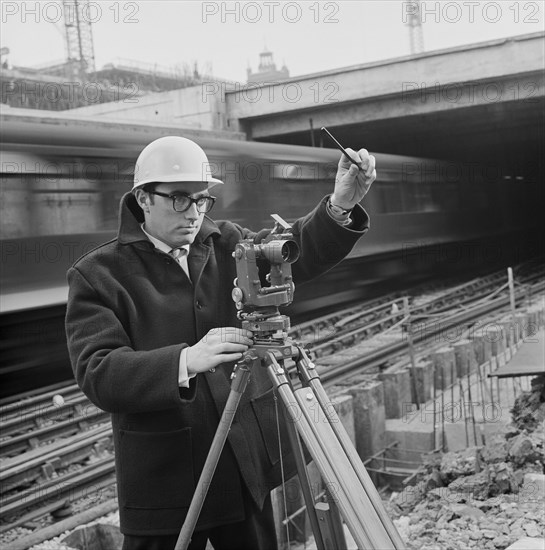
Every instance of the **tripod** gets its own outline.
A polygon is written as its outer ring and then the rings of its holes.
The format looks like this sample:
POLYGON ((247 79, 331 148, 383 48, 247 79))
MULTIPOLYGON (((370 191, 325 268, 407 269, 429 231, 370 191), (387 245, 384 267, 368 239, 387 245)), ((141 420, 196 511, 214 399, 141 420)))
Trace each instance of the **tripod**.
POLYGON ((381 499, 326 394, 314 365, 303 349, 287 337, 263 339, 245 353, 233 370, 231 390, 187 515, 174 550, 186 550, 190 541, 237 408, 253 368, 266 368, 275 390, 280 397, 286 413, 289 440, 294 454, 306 506, 318 550, 343 550, 346 546, 341 516, 345 521, 360 550, 402 550, 406 547, 383 507, 381 499), (328 490, 328 502, 315 502, 306 469, 301 443, 301 438, 315 462, 328 490), (302 388, 295 389, 283 365, 286 359, 294 359, 302 388), (318 406, 319 420, 315 421, 318 406))

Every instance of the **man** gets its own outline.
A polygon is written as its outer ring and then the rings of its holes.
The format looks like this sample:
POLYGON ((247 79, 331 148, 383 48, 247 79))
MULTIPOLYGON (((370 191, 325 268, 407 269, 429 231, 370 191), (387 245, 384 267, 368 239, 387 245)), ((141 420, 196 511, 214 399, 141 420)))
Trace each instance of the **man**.
MULTIPOLYGON (((231 254, 239 240, 255 234, 228 221, 214 222, 204 214, 214 205, 208 189, 222 182, 211 177, 206 154, 195 142, 174 136, 157 139, 143 150, 136 163, 133 191, 122 197, 118 237, 81 257, 67 273, 70 288, 66 320, 69 351, 77 382, 92 402, 112 414, 121 527, 125 536, 123 550, 173 550, 230 390, 230 374, 235 363, 252 344, 252 332, 240 329, 231 295, 232 283, 237 274, 231 254)), ((271 384, 264 368, 252 373, 215 473, 190 546, 191 550, 204 549, 209 538, 216 550, 263 550, 276 548, 275 531, 269 492, 280 483, 280 458, 271 384)), ((350 152, 361 168, 341 156, 333 194, 324 198, 314 211, 293 224, 293 234, 302 251, 299 259, 292 267, 296 285, 326 270, 343 258, 368 228, 368 216, 358 204, 376 177, 374 157, 363 150, 350 152), (319 245, 328 242, 327 251, 319 245)), ((288 453, 282 462, 289 471, 294 469, 288 453)))

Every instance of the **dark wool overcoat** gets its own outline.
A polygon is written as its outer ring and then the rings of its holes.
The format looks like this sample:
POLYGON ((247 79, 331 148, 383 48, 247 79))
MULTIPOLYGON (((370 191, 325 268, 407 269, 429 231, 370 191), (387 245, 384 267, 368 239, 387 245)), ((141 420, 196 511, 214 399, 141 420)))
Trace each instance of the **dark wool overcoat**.
MULTIPOLYGON (((188 261, 192 285, 178 264, 168 255, 155 248, 142 231, 143 213, 130 192, 122 198, 118 236, 80 258, 68 271, 69 291, 66 321, 68 347, 75 376, 80 387, 93 403, 111 414, 112 419, 121 525, 122 533, 134 535, 177 534, 183 523, 214 434, 229 393, 232 364, 226 364, 191 379, 189 388, 178 388, 179 357, 183 347, 196 344, 212 328, 240 325, 231 296, 236 270, 232 253, 237 242, 255 234, 228 221, 214 222, 206 216, 189 253, 188 261)), ((258 369, 252 375, 236 416, 197 525, 201 529, 243 520, 244 516, 241 483, 245 484, 254 501, 261 507, 269 491, 280 483, 279 467, 280 457, 272 386, 265 369, 258 369)), ((301 257, 292 267, 296 285, 328 270, 345 257, 369 226, 368 216, 358 204, 353 212, 353 223, 350 230, 340 225, 326 213, 326 196, 313 212, 295 222, 292 232, 301 249, 301 257)), ((286 455, 285 467, 294 472, 291 457, 286 455)), ((287 439, 283 433, 282 455, 286 454, 287 439)))

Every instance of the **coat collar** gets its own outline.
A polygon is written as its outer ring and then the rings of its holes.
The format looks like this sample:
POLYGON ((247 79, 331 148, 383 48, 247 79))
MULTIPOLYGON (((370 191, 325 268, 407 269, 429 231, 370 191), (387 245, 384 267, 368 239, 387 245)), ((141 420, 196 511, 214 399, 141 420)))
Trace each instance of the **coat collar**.
MULTIPOLYGON (((118 237, 118 243, 125 245, 140 242, 146 242, 153 246, 142 230, 141 225, 144 221, 144 215, 135 198, 131 192, 127 192, 121 199, 120 207, 118 237)), ((200 229, 195 239, 195 243, 200 243, 212 236, 218 236, 221 234, 215 222, 205 215, 200 229)))

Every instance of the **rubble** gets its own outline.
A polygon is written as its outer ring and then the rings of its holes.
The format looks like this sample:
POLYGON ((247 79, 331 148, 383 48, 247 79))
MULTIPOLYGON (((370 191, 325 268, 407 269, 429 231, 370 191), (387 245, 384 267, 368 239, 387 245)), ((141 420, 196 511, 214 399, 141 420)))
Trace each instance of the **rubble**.
POLYGON ((540 375, 531 380, 532 390, 521 395, 516 401, 512 411, 513 424, 520 430, 526 429, 530 431, 534 431, 538 424, 542 423, 545 418, 545 375, 540 375))
POLYGON ((545 491, 545 376, 533 379, 532 390, 518 397, 512 410, 512 422, 505 431, 490 438, 485 446, 468 448, 461 451, 432 454, 425 463, 415 485, 393 494, 388 505, 388 509, 409 550, 465 550, 471 548, 487 550, 506 550, 522 539, 527 540, 537 548, 544 548, 545 524, 544 503, 545 491))

